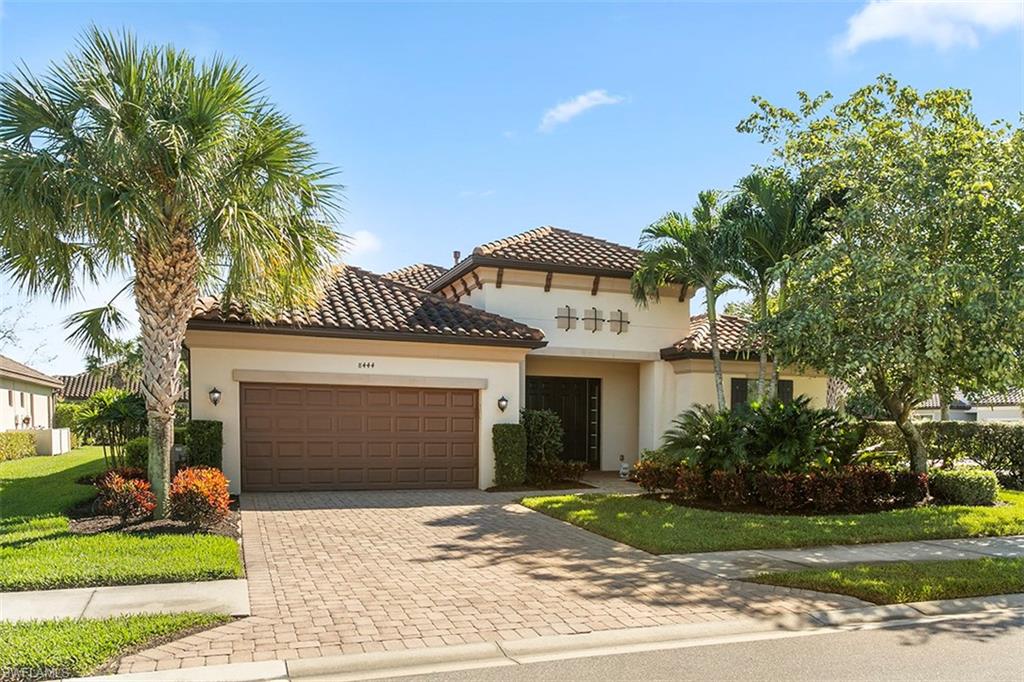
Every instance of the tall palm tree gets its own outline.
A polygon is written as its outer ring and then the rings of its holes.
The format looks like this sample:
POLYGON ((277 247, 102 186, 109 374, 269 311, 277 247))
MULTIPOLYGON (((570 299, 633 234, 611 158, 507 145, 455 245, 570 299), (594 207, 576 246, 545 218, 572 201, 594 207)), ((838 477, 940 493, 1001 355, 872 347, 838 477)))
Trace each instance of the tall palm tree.
MULTIPOLYGON (((812 183, 802 179, 794 179, 781 169, 755 170, 740 180, 725 211, 726 221, 735 232, 739 242, 737 264, 734 274, 754 296, 761 322, 768 320, 768 302, 773 289, 777 292, 776 302, 780 310, 785 304, 789 270, 793 262, 807 249, 822 238, 821 217, 830 204, 830 199, 817 196, 812 183)), ((765 397, 763 374, 766 370, 769 339, 762 334, 760 345, 758 393, 765 397)), ((773 353, 771 381, 767 396, 774 398, 777 394, 780 361, 773 353)))
POLYGON ((658 300, 660 288, 670 283, 681 284, 684 288, 699 287, 704 289, 718 405, 720 411, 726 407, 717 322, 716 306, 718 297, 727 288, 726 277, 731 269, 734 247, 729 232, 721 226, 718 192, 704 191, 699 194, 697 204, 689 217, 676 212, 670 212, 643 230, 639 244, 644 251, 639 265, 631 281, 631 289, 634 299, 641 305, 646 305, 652 300, 658 300))
MULTIPOLYGON (((143 363, 142 380, 151 443, 148 467, 160 514, 165 514, 174 411, 181 389, 177 364, 188 320, 198 293, 216 289, 228 300, 244 301, 257 318, 279 308, 311 302, 319 294, 324 272, 338 252, 339 236, 333 230, 338 187, 331 182, 332 171, 316 164, 314 151, 302 131, 264 98, 260 83, 244 66, 219 58, 203 63, 169 46, 140 46, 130 33, 112 34, 92 28, 83 35, 76 50, 40 78, 24 69, 0 81, 0 266, 29 294, 49 293, 55 301, 68 301, 79 287, 112 275, 126 278, 138 312, 143 363)), ((74 317, 80 328, 70 336, 95 351, 111 347, 113 330, 125 325, 113 302, 74 317)))

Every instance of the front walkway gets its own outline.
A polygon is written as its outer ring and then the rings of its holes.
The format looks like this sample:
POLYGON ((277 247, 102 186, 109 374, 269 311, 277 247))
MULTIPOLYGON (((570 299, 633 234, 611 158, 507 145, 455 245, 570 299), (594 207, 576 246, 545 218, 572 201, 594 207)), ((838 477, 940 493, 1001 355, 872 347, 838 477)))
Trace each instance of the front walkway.
POLYGON ((928 561, 970 559, 989 557, 1024 558, 1024 535, 989 538, 977 538, 813 547, 804 549, 776 550, 743 550, 701 553, 682 555, 665 555, 665 557, 686 566, 704 571, 724 579, 742 579, 766 572, 782 572, 857 563, 882 563, 902 561, 928 561))
POLYGON ((123 658, 119 673, 252 661, 309 658, 342 654, 398 650, 681 623, 708 623, 748 616, 762 617, 863 606, 859 600, 766 586, 730 582, 668 558, 653 556, 514 504, 521 494, 468 491, 435 491, 246 494, 242 500, 243 543, 253 616, 123 658))

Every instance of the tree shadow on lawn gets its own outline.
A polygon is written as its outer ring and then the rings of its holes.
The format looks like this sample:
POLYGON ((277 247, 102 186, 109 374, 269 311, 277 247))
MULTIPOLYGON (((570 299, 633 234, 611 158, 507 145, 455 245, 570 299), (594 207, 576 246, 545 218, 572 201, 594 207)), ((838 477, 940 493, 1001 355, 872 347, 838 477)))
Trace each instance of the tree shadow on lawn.
POLYGON ((0 476, 0 520, 23 519, 63 515, 67 509, 87 500, 96 493, 91 485, 76 483, 80 478, 97 473, 104 467, 101 459, 84 462, 69 468, 37 476, 21 477, 0 476))

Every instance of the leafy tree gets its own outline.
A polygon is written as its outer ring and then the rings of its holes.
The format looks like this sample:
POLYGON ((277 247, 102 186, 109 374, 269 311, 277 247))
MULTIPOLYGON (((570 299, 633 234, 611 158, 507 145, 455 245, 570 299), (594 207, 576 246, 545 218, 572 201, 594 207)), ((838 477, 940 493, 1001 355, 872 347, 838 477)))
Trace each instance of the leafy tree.
MULTIPOLYGON (((151 444, 149 469, 160 516, 165 513, 174 410, 181 391, 178 368, 179 354, 196 297, 202 291, 221 291, 225 301, 242 300, 257 320, 283 308, 311 303, 319 293, 324 272, 338 249, 339 237, 332 228, 337 190, 302 131, 263 97, 261 83, 243 66, 219 57, 204 63, 171 46, 142 46, 128 33, 116 35, 93 28, 84 35, 76 51, 41 77, 24 70, 0 80, 0 265, 28 293, 48 293, 57 301, 67 301, 78 288, 111 274, 126 276, 139 314, 143 387, 151 444)), ((126 325, 114 302, 76 315, 73 338, 94 350, 109 350, 112 332, 126 325)))
POLYGON ((792 111, 755 98, 759 110, 739 126, 762 136, 792 173, 813 178, 828 192, 841 193, 845 203, 827 212, 828 238, 811 248, 790 272, 791 290, 775 326, 776 343, 788 358, 824 371, 852 386, 869 385, 906 440, 914 472, 926 471, 929 459, 919 431, 910 418, 912 408, 939 387, 955 386, 967 392, 1003 390, 1022 379, 1024 333, 1024 220, 1020 209, 1024 176, 1024 134, 1006 123, 982 124, 973 111, 969 92, 952 88, 921 93, 885 75, 829 109, 830 95, 812 98, 801 92, 799 110, 792 111))
POLYGON ((105 461, 108 467, 126 467, 125 445, 128 441, 143 435, 146 428, 146 406, 142 398, 136 394, 115 388, 107 388, 96 392, 75 410, 73 418, 76 432, 102 446, 105 461))
POLYGON ((698 202, 689 217, 672 211, 643 230, 639 244, 644 251, 639 265, 631 281, 631 288, 634 299, 641 305, 646 305, 652 300, 658 301, 660 289, 670 283, 680 284, 686 289, 698 287, 704 288, 719 411, 726 408, 717 322, 716 307, 718 296, 728 288, 726 279, 733 262, 735 247, 731 233, 722 227, 718 192, 704 191, 699 194, 698 202))

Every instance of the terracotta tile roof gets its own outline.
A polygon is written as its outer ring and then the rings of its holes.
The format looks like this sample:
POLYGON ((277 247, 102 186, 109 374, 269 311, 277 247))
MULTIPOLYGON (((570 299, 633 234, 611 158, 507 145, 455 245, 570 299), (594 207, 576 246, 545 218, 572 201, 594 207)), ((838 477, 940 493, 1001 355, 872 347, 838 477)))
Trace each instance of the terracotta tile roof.
POLYGON ((319 303, 308 309, 283 312, 273 322, 256 325, 242 306, 233 303, 223 311, 217 297, 205 297, 198 300, 189 327, 195 329, 249 328, 253 331, 278 331, 286 333, 380 339, 518 346, 534 348, 545 345, 542 331, 501 316, 447 300, 442 297, 352 266, 346 266, 335 271, 319 303))
MULTIPOLYGON (((993 394, 973 400, 958 391, 953 397, 953 404, 959 403, 963 406, 958 409, 969 409, 969 407, 987 407, 1024 405, 1024 388, 1014 388, 1002 393, 993 394)), ((938 394, 934 394, 918 405, 916 409, 940 409, 942 400, 938 394)))
POLYGON ((109 388, 118 388, 133 393, 138 393, 140 386, 139 379, 125 378, 113 365, 108 365, 91 372, 87 371, 74 375, 61 375, 57 377, 64 383, 60 395, 66 400, 86 400, 98 391, 109 388))
POLYGON ((437 279, 447 271, 445 267, 424 263, 418 263, 386 273, 382 276, 416 288, 426 290, 428 285, 437 279))
MULTIPOLYGON (((674 344, 661 350, 661 357, 667 360, 701 356, 710 356, 711 350, 710 327, 707 315, 698 315, 690 318, 690 334, 674 344)), ((719 315, 717 319, 720 353, 734 355, 752 352, 756 349, 746 333, 751 320, 737 316, 719 315)))
POLYGON ((9 378, 14 380, 57 388, 61 387, 61 381, 57 378, 45 374, 5 356, 0 355, 0 376, 9 378))
POLYGON ((435 280, 429 288, 436 292, 479 266, 508 267, 555 272, 626 278, 630 277, 638 264, 641 252, 637 249, 560 228, 545 226, 476 247, 471 254, 435 280))

